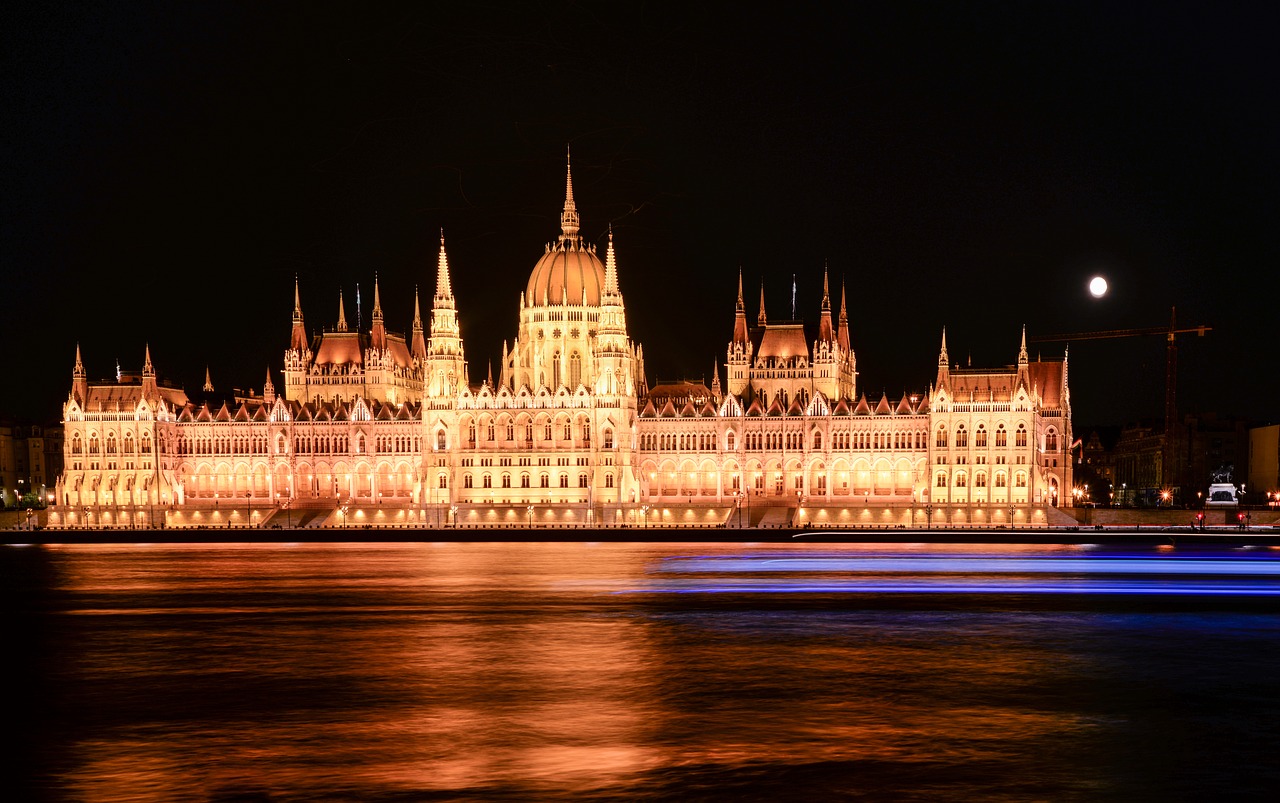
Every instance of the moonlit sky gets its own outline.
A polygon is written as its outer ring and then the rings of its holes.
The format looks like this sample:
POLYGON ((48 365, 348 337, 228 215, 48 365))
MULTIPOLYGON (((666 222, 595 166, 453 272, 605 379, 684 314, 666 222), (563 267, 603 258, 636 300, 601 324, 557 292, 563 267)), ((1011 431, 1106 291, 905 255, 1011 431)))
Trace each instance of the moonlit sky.
MULTIPOLYGON (((334 325, 340 287, 353 325, 357 282, 367 328, 376 272, 389 328, 408 330, 415 284, 429 307, 439 231, 444 227, 473 383, 481 380, 516 330, 518 296, 546 243, 558 235, 566 144, 571 146, 583 235, 601 247, 612 224, 632 336, 644 345, 649 381, 709 377, 730 336, 738 270, 742 267, 753 321, 763 278, 771 318, 789 318, 793 274, 800 315, 816 323, 824 262, 847 288, 860 388, 874 398, 928 389, 944 325, 952 360, 990 367, 1014 361, 1022 325, 1033 335, 1165 325, 1175 304, 1180 324, 1214 326, 1208 337, 1180 339, 1179 407, 1277 421, 1276 299, 1278 130, 1270 24, 1249 5, 1180 7, 1163 4, 832 4, 824 10, 746 10, 739 4, 590 3, 340 4, 135 3, 71 10, 36 2, 6 14, 3 85, 5 175, 0 336, 22 379, 10 384, 0 414, 45 420, 58 417, 79 341, 91 379, 139 367, 148 342, 158 371, 196 395, 208 365, 216 386, 260 389, 268 366, 279 384, 296 274, 309 330, 334 325), (1092 299, 1086 284, 1097 273, 1111 283, 1106 297, 1092 299)), ((1073 343, 1070 373, 1077 424, 1119 424, 1163 414, 1164 342, 1153 337, 1073 343)), ((1032 357, 1060 358, 1061 343, 1032 344, 1032 357)))

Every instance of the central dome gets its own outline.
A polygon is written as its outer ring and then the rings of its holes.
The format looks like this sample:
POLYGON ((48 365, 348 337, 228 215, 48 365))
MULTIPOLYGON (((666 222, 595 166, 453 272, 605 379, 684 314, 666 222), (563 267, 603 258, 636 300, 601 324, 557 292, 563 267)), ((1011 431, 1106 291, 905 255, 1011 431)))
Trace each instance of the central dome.
POLYGON ((579 241, 559 242, 551 247, 538 262, 531 273, 526 293, 526 303, 531 306, 568 304, 573 305, 600 306, 605 282, 605 270, 594 249, 585 246, 579 241))

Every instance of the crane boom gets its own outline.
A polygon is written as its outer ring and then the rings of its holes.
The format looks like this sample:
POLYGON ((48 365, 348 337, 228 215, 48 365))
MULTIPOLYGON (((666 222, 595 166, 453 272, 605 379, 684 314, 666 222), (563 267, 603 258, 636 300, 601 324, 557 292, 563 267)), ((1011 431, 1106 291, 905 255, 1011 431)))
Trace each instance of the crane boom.
POLYGON ((1176 306, 1171 311, 1170 324, 1166 327, 1153 327, 1033 336, 1027 338, 1029 342, 1061 342, 1161 335, 1166 336, 1165 438, 1162 471, 1163 484, 1167 487, 1176 470, 1174 464, 1178 457, 1177 438, 1176 372, 1177 358, 1176 336, 1184 334, 1195 334, 1202 337, 1213 328, 1203 325, 1178 329, 1176 322, 1176 306))

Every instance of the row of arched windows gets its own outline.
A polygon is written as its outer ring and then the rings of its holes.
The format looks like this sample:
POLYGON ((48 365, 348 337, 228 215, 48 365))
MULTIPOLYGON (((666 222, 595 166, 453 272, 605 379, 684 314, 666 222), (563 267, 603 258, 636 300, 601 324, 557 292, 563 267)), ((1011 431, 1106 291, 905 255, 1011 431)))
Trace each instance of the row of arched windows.
MULTIPOLYGON (((977 471, 974 475, 974 488, 987 488, 987 473, 977 471)), ((961 488, 967 487, 968 477, 964 472, 957 472, 954 476, 954 487, 961 488)), ((994 476, 994 487, 1003 488, 1007 487, 1007 478, 1005 472, 996 472, 994 476)), ((948 487, 948 474, 941 470, 936 476, 935 487, 944 488, 948 487)), ((1026 488, 1027 476, 1025 472, 1016 472, 1014 479, 1014 486, 1020 488, 1026 488)))
MULTIPOLYGON (((122 440, 122 447, 118 447, 117 440, 115 433, 108 433, 105 442, 105 453, 109 455, 121 454, 130 455, 135 453, 135 443, 132 433, 126 433, 122 440)), ((88 452, 95 455, 104 452, 98 434, 95 432, 90 434, 88 441, 88 452)), ((84 453, 85 446, 79 432, 73 434, 71 441, 71 453, 78 455, 84 453)), ((139 452, 145 454, 152 452, 150 434, 145 434, 141 437, 139 452)))
MULTIPOLYGON (((480 488, 485 489, 493 488, 495 477, 489 473, 479 475, 480 488)), ((499 483, 498 487, 506 489, 512 488, 513 476, 505 472, 497 477, 499 483)), ((532 476, 525 471, 515 478, 519 483, 518 487, 527 489, 531 487, 532 476)), ((541 472, 538 476, 538 488, 551 488, 551 474, 541 472)), ((557 476, 558 488, 570 488, 570 474, 562 473, 557 476)), ((463 488, 468 489, 475 488, 475 479, 471 473, 463 475, 463 488)), ((579 473, 577 479, 577 488, 587 488, 589 481, 587 473, 579 473)), ((605 487, 613 487, 613 475, 607 474, 605 478, 605 487)), ((440 487, 445 487, 445 475, 440 475, 440 487)))

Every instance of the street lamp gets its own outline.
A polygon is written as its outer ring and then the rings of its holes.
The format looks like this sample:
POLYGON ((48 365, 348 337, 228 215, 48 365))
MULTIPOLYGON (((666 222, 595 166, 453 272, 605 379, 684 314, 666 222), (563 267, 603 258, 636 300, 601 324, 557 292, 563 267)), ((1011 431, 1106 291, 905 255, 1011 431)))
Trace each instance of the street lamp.
POLYGON ((796 490, 797 506, 797 525, 798 527, 802 525, 803 510, 802 506, 802 491, 799 489, 796 490))
POLYGON ((641 507, 642 517, 643 523, 643 527, 647 529, 647 513, 650 508, 646 505, 641 507))
POLYGON ((532 504, 527 506, 528 520, 529 528, 532 529, 533 525, 533 519, 534 507, 532 504))

